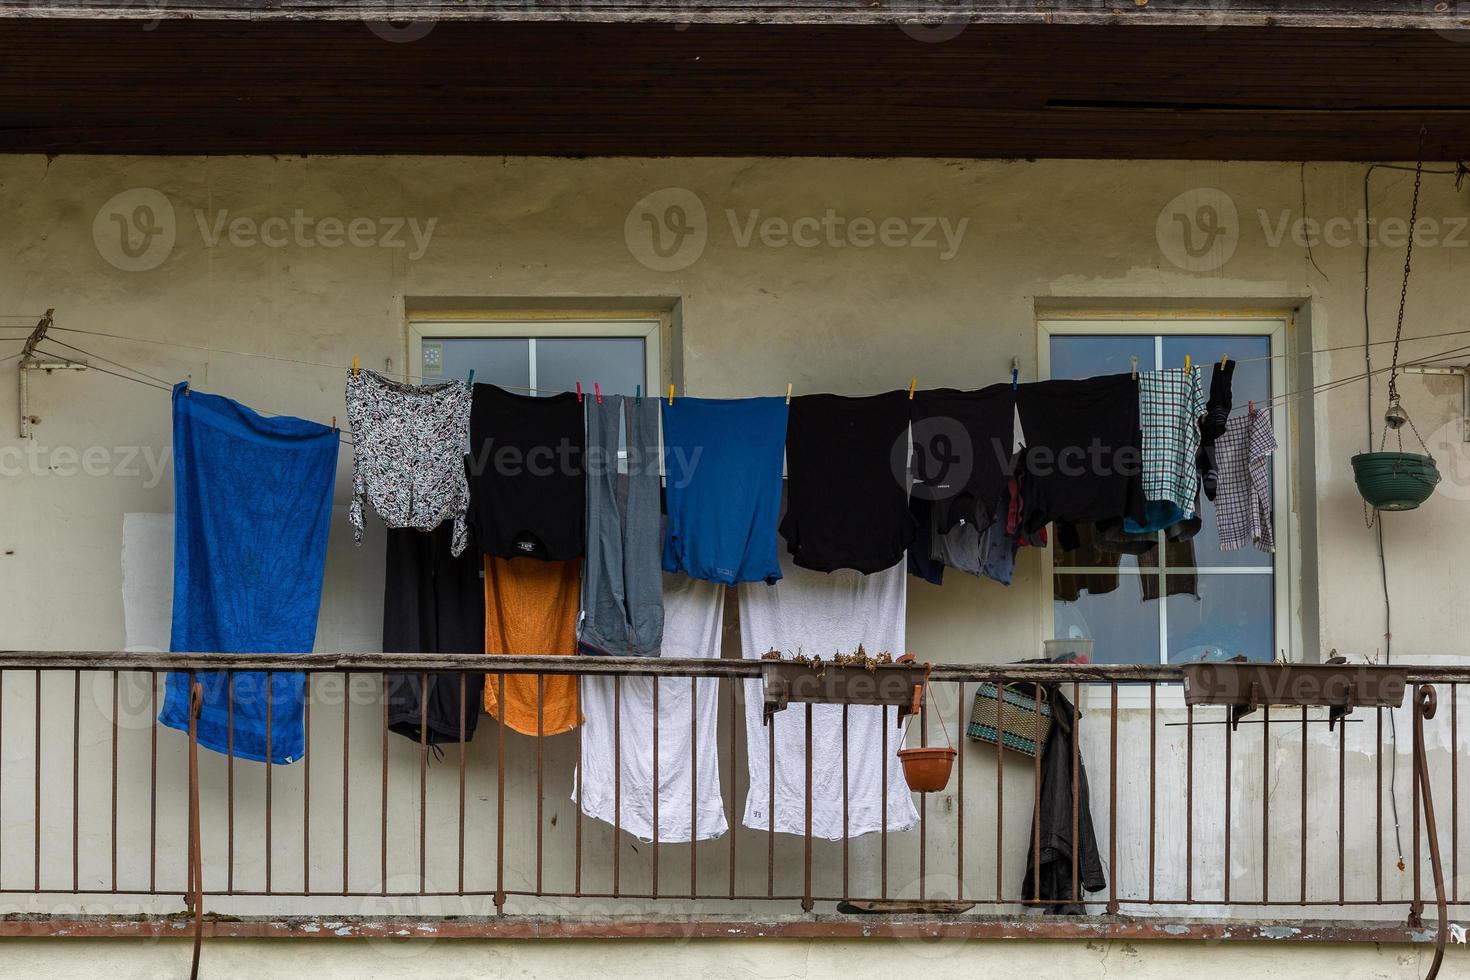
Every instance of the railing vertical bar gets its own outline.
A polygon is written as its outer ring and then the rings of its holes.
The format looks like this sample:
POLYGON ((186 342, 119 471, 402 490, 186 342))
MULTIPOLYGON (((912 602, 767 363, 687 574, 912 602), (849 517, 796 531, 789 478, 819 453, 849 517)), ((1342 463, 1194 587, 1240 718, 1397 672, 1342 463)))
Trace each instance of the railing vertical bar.
MULTIPOLYGON (((157 770, 158 722, 158 674, 156 669, 149 669, 150 687, 150 815, 149 848, 149 893, 157 893, 157 789, 158 785, 157 770)), ((37 764, 39 767, 40 755, 38 744, 37 764)), ((39 695, 39 671, 37 675, 39 695)))
POLYGON ((773 716, 766 719, 766 725, 768 737, 768 774, 767 797, 768 808, 767 851, 768 864, 767 871, 768 884, 767 897, 774 898, 774 827, 777 795, 775 783, 776 763, 776 751, 775 732, 776 718, 773 716))
POLYGON ((1300 821, 1301 836, 1300 843, 1300 892, 1299 903, 1304 906, 1307 900, 1308 886, 1307 860, 1308 822, 1309 817, 1308 808, 1308 767, 1309 747, 1308 732, 1309 728, 1307 705, 1301 708, 1302 737, 1301 742, 1300 805, 1301 812, 1300 821))
POLYGON ((1080 874, 1080 847, 1076 845, 1080 840, 1080 712, 1078 706, 1080 699, 1080 685, 1073 683, 1072 687, 1071 788, 1071 832, 1070 841, 1073 842, 1071 864, 1071 898, 1074 903, 1081 901, 1080 874))
POLYGON ((812 869, 813 775, 813 705, 808 701, 805 705, 805 728, 804 819, 803 887, 802 910, 809 913, 813 907, 812 869))
POLYGON ((1338 902, 1343 905, 1345 901, 1346 801, 1346 764, 1345 743, 1346 719, 1338 719, 1338 778, 1339 782, 1338 803, 1338 902))
POLYGON ((1109 893, 1108 910, 1109 914, 1117 914, 1119 907, 1117 892, 1118 867, 1117 862, 1117 808, 1118 786, 1117 770, 1118 762, 1118 727, 1119 691, 1117 682, 1113 681, 1110 686, 1111 704, 1110 718, 1109 827, 1109 860, 1107 877, 1109 893))
MULTIPOLYGON (((729 767, 731 787, 731 800, 735 799, 739 780, 739 772, 737 764, 738 739, 735 734, 740 727, 737 692, 743 681, 732 678, 728 682, 730 731, 729 748, 729 767)), ((728 832, 729 842, 729 896, 732 900, 737 893, 736 826, 731 826, 728 832)), ((749 789, 747 776, 747 794, 749 789)))
MULTIPOLYGON (((1042 747, 1038 745, 1033 760, 1034 777, 1033 784, 1032 845, 1031 849, 1033 861, 1032 870, 1033 898, 1036 903, 1041 903, 1041 846, 1040 825, 1041 813, 1040 794, 1042 781, 1041 768, 1042 747)), ((1034 710, 1039 715, 1042 699, 1042 685, 1034 682, 1033 702, 1034 710)))
POLYGON ((1230 901, 1231 885, 1232 817, 1231 797, 1232 777, 1234 720, 1230 716, 1231 709, 1227 708, 1224 729, 1224 762, 1223 771, 1224 779, 1223 804, 1223 837, 1222 890, 1223 902, 1228 905, 1230 901))
POLYGON ((888 740, 888 709, 885 705, 881 709, 881 751, 879 759, 883 761, 880 767, 880 852, 881 882, 880 897, 885 900, 888 898, 888 883, 889 873, 888 855, 889 851, 888 814, 888 766, 887 761, 889 757, 888 740))
POLYGON ((457 833, 457 892, 462 896, 465 891, 465 838, 466 816, 466 766, 467 744, 467 673, 462 670, 459 674, 458 703, 458 723, 459 735, 457 833))
POLYGON ((1155 900, 1156 854, 1157 774, 1157 682, 1149 682, 1149 792, 1148 815, 1148 837, 1147 846, 1148 854, 1147 891, 1148 901, 1151 905, 1155 900))
MULTIPOLYGON (((997 740, 995 797, 996 835, 995 861, 996 865, 996 884, 995 899, 998 903, 1004 899, 1003 860, 1004 840, 1003 821, 1004 809, 1005 731, 1004 699, 1007 687, 1002 683, 995 683, 996 696, 997 740)), ((963 836, 963 826, 961 826, 961 836, 963 836)))
POLYGON ((234 892, 235 797, 234 707, 235 672, 231 670, 226 672, 227 684, 227 843, 227 892, 234 892))
POLYGON ((1193 903, 1193 818, 1194 758, 1194 709, 1192 705, 1186 705, 1186 803, 1185 807, 1186 849, 1185 876, 1186 880, 1185 895, 1185 903, 1193 903))
POLYGON ((79 824, 80 812, 79 805, 80 783, 80 687, 81 670, 73 670, 73 748, 72 771, 72 891, 80 891, 79 860, 79 824))
POLYGON ((1269 814, 1272 752, 1272 744, 1270 738, 1270 706, 1263 706, 1262 735, 1262 876, 1262 902, 1269 904, 1270 840, 1270 818, 1269 814))
POLYGON ((850 832, 849 828, 850 816, 849 775, 849 705, 844 702, 841 707, 842 728, 841 729, 843 834, 842 839, 842 893, 844 900, 850 899, 850 832))
POLYGON ((379 689, 381 704, 381 762, 380 785, 380 893, 386 896, 388 884, 388 823, 389 819, 388 806, 389 780, 389 703, 387 674, 381 674, 379 689))
POLYGON ((312 753, 310 748, 311 736, 311 706, 313 698, 313 685, 316 674, 308 672, 304 676, 305 697, 303 707, 303 825, 302 829, 303 847, 303 892, 307 895, 311 895, 310 874, 311 863, 310 854, 311 828, 310 813, 311 765, 312 753))
POLYGON ((35 672, 34 751, 34 851, 33 855, 34 887, 35 892, 40 892, 41 859, 42 847, 41 843, 42 831, 41 815, 42 807, 42 710, 42 671, 38 668, 35 672))
POLYGON ((651 762, 652 798, 651 889, 652 898, 657 899, 659 890, 660 808, 661 786, 659 768, 660 756, 659 733, 660 697, 661 681, 656 676, 652 680, 651 702, 652 754, 651 762))
POLYGON ((1375 865, 1376 901, 1381 904, 1383 900, 1383 798, 1384 792, 1383 769, 1383 708, 1379 706, 1376 710, 1376 740, 1375 747, 1376 789, 1375 826, 1375 865))
POLYGON ((614 796, 614 822, 612 892, 614 897, 620 896, 620 858, 622 845, 621 836, 621 705, 622 674, 615 674, 613 690, 614 744, 614 764, 613 768, 614 796))
POLYGON ((964 753, 966 740, 965 723, 965 703, 964 694, 965 682, 959 681, 957 687, 957 696, 956 717, 958 738, 957 753, 958 782, 957 786, 956 827, 956 900, 964 900, 966 893, 964 871, 964 798, 964 753))
POLYGON ((537 690, 537 711, 536 768, 536 822, 535 845, 535 890, 538 895, 543 892, 544 841, 544 674, 538 670, 536 674, 537 690))
MULTIPOLYGON (((918 864, 919 868, 918 897, 921 902, 925 900, 927 839, 927 794, 921 793, 919 803, 919 849, 918 864)), ((919 715, 920 725, 920 746, 927 746, 927 713, 928 701, 927 694, 921 702, 919 715)), ((899 749, 904 747, 901 743, 899 749)))
POLYGON ((120 673, 114 669, 111 673, 112 678, 111 725, 110 739, 111 743, 111 778, 110 848, 111 868, 111 891, 115 894, 118 890, 118 756, 119 730, 118 720, 120 673))
POLYGON ((272 765, 273 749, 272 721, 273 711, 273 672, 267 671, 265 675, 266 697, 265 740, 265 854, 265 891, 268 896, 272 891, 272 807, 273 769, 272 765))
POLYGON ((497 706, 499 713, 497 728, 497 805, 496 828, 496 892, 494 900, 498 914, 503 914, 506 898, 504 884, 505 861, 504 852, 505 826, 505 732, 508 709, 505 698, 506 674, 502 671, 497 674, 497 706))
MULTIPOLYGON (((585 730, 579 728, 574 744, 575 772, 575 789, 577 796, 577 804, 574 815, 574 880, 573 891, 575 895, 580 896, 582 891, 583 808, 585 804, 583 784, 583 754, 582 747, 585 730)), ((579 704, 587 703, 581 687, 589 680, 579 675, 577 680, 578 688, 579 704)))
POLYGON ((1459 746, 1457 731, 1458 683, 1453 681, 1449 685, 1450 716, 1451 806, 1451 901, 1459 902, 1458 846, 1459 814, 1458 771, 1459 746))
MULTIPOLYGON (((1412 813, 1413 865, 1412 883, 1413 889, 1411 916, 1418 917, 1423 909, 1422 886, 1422 869, 1420 807, 1421 792, 1419 766, 1411 765, 1413 775, 1410 802, 1410 809, 1412 813)), ((1413 750, 1415 760, 1419 757, 1419 738, 1421 725, 1413 725, 1413 750)), ((1414 683, 1411 687, 1410 706, 1419 706, 1419 685, 1414 683)))
MULTIPOLYGON (((428 683, 429 677, 427 671, 421 671, 419 675, 419 806, 418 890, 421 895, 425 892, 426 886, 427 789, 427 735, 428 731, 427 714, 427 703, 430 696, 428 683)), ((437 673, 434 680, 437 687, 438 677, 437 673)))
POLYGON ((342 770, 342 885, 341 892, 344 897, 349 893, 349 847, 350 835, 349 831, 350 769, 350 722, 352 702, 352 675, 344 672, 342 675, 343 689, 342 770))
POLYGON ((690 896, 691 901, 697 898, 697 846, 699 834, 697 805, 699 796, 698 791, 698 733, 697 729, 698 719, 697 709, 699 677, 690 676, 690 805, 690 896))

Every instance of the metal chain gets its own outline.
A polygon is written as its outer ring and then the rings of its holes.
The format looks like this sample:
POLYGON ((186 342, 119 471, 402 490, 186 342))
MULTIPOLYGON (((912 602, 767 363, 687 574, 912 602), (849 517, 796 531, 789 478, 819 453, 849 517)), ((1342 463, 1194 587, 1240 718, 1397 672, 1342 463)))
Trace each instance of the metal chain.
MULTIPOLYGON (((1407 294, 1411 274, 1413 249, 1416 236, 1417 218, 1423 175, 1423 145, 1427 129, 1421 125, 1416 166, 1403 274, 1392 353, 1388 385, 1388 402, 1391 407, 1398 399, 1397 379, 1399 370, 1399 353, 1406 308, 1407 294)), ((1389 426, 1385 424, 1380 443, 1380 452, 1385 448, 1389 426)), ((1399 447, 1402 451, 1401 427, 1398 436, 1399 447)), ((1421 446, 1427 451, 1427 447, 1420 438, 1421 446)), ((1416 427, 1413 434, 1418 437, 1416 427)))

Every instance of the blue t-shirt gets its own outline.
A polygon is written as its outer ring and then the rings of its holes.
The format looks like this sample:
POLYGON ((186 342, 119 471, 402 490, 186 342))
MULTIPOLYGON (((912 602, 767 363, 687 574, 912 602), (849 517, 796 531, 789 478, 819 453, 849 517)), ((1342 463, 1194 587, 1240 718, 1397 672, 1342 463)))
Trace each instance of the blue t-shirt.
POLYGON ((754 581, 773 582, 781 578, 777 554, 777 533, 788 410, 784 399, 777 397, 718 399, 680 397, 671 405, 661 399, 668 523, 663 556, 664 571, 684 573, 693 578, 729 584, 754 581))

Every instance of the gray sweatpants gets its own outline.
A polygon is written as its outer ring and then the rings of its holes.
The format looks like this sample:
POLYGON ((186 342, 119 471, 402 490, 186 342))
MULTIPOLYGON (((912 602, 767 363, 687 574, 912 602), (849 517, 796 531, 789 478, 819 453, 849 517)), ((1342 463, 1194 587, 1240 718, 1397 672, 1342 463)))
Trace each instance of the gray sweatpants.
POLYGON ((585 397, 587 428, 587 483, 586 506, 587 547, 583 570, 579 640, 584 652, 612 655, 657 656, 661 647, 664 615, 662 597, 660 495, 658 444, 658 398, 648 397, 638 402, 623 396, 605 396, 600 404, 592 397, 585 397), (620 479, 618 463, 619 429, 625 418, 627 425, 627 475, 620 479))

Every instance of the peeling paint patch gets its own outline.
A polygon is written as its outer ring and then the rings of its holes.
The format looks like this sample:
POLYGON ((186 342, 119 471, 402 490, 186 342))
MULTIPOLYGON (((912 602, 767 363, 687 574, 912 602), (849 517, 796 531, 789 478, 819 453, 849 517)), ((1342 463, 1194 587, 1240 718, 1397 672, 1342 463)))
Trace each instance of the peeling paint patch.
POLYGON ((1260 937, 1266 939, 1289 939, 1301 934, 1301 929, 1295 927, 1277 926, 1264 926, 1259 929, 1260 937))

